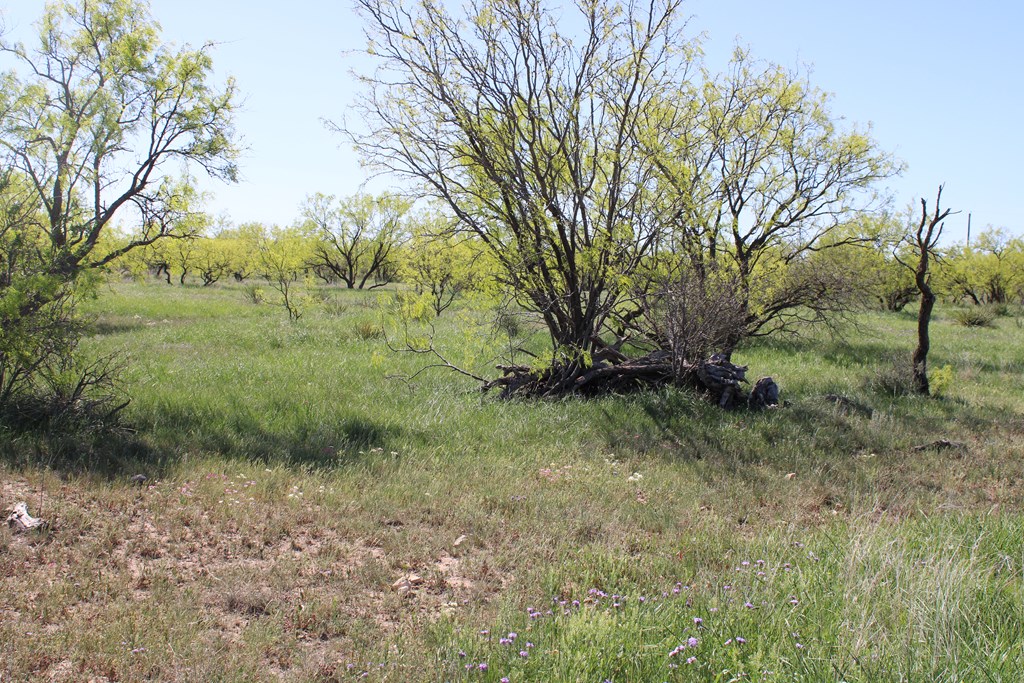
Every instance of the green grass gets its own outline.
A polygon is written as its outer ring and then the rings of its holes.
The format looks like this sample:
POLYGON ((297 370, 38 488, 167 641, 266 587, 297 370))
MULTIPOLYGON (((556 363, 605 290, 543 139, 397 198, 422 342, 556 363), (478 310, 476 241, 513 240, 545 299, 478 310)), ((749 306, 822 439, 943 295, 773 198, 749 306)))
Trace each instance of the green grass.
MULTIPOLYGON (((0 534, 4 602, 0 610, 0 677, 4 680, 286 680, 491 681, 848 680, 1015 680, 1024 676, 1024 514, 1024 391, 1024 335, 1016 318, 998 317, 991 328, 963 328, 940 307, 933 325, 931 367, 951 366, 954 379, 940 400, 880 393, 871 381, 914 346, 914 319, 908 314, 864 314, 843 340, 826 337, 760 343, 736 354, 754 377, 771 373, 779 383, 788 407, 759 414, 723 412, 687 392, 669 390, 588 401, 504 402, 480 395, 473 382, 441 370, 416 374, 425 357, 390 353, 376 330, 394 327, 379 311, 380 292, 332 292, 331 303, 290 324, 282 308, 247 302, 242 286, 181 287, 152 283, 114 285, 88 306, 96 318, 84 347, 87 354, 123 353, 128 361, 123 384, 133 400, 124 417, 138 431, 85 443, 16 432, 0 435, 3 505, 22 500, 57 527, 41 537, 0 534), (839 393, 873 409, 871 414, 845 410, 822 396, 839 393), (961 450, 914 449, 939 439, 962 442, 961 450), (407 592, 391 584, 412 573, 422 578, 407 592), (144 488, 126 481, 138 471, 150 477, 144 488), (691 636, 699 645, 668 656, 691 636)), ((481 313, 447 312, 436 324, 437 348, 485 373, 491 360, 481 313)))

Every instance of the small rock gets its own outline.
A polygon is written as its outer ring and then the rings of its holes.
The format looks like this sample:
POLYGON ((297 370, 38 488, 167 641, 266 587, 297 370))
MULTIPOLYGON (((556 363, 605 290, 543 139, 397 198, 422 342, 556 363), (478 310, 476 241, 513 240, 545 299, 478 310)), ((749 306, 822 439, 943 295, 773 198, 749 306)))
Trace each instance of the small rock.
POLYGON ((457 548, 463 544, 467 539, 467 535, 464 534, 459 536, 453 543, 453 547, 457 548))
POLYGON ((135 485, 140 486, 144 485, 148 480, 146 476, 142 474, 135 474, 129 478, 130 483, 135 485))
POLYGON ((785 475, 785 479, 790 480, 795 479, 796 475, 796 473, 795 472, 791 472, 785 475))
POLYGON ((411 573, 396 580, 392 585, 391 588, 401 594, 407 593, 411 591, 413 587, 422 584, 424 580, 422 577, 414 573, 411 573))

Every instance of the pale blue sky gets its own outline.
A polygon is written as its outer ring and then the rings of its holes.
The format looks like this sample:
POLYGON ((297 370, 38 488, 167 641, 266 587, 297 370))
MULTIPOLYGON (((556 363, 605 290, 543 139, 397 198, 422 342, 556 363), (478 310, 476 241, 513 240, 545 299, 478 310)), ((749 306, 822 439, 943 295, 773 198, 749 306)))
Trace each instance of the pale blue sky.
MULTIPOLYGON (((949 238, 963 240, 968 212, 972 212, 974 232, 991 223, 1024 234, 1021 194, 1024 147, 1021 114, 1024 109, 1024 45, 1019 33, 1024 23, 1024 4, 992 0, 968 3, 945 0, 860 0, 856 2, 781 0, 777 2, 690 0, 691 31, 708 33, 705 49, 712 67, 723 67, 736 40, 750 47, 754 56, 790 66, 812 65, 812 82, 834 94, 833 112, 857 123, 872 122, 878 143, 907 163, 906 173, 890 183, 901 207, 923 195, 931 200, 939 182, 945 182, 944 204, 964 211, 947 222, 949 238)), ((349 69, 358 66, 358 58, 344 53, 363 45, 359 22, 347 1, 312 0, 232 2, 215 0, 151 0, 152 13, 164 28, 165 39, 180 43, 219 42, 215 57, 218 73, 235 75, 246 101, 237 123, 248 149, 242 161, 242 180, 237 186, 206 185, 215 194, 208 209, 229 215, 236 223, 253 220, 283 224, 293 222, 303 197, 316 191, 345 195, 357 191, 366 176, 346 142, 323 127, 321 118, 341 119, 353 97, 349 69)), ((7 24, 19 39, 44 6, 40 0, 0 0, 7 24)))

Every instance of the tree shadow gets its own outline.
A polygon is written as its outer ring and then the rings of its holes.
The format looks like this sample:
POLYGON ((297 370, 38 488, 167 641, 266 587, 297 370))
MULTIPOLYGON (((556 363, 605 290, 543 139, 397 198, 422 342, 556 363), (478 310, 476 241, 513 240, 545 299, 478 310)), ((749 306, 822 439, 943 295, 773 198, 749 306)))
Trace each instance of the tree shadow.
POLYGON ((270 430, 254 418, 238 416, 212 424, 201 415, 182 409, 161 411, 157 422, 173 425, 173 430, 139 428, 121 424, 86 432, 43 428, 26 425, 0 425, 0 459, 13 467, 44 467, 65 476, 88 475, 114 480, 140 474, 150 477, 163 476, 180 463, 190 458, 212 455, 226 459, 313 470, 325 470, 351 466, 387 452, 404 434, 403 429, 361 417, 350 417, 333 424, 297 425, 293 433, 270 430), (173 433, 185 438, 175 439, 173 433))
POLYGON ((699 460, 721 448, 723 431, 735 418, 735 414, 717 408, 702 394, 693 390, 667 388, 654 392, 640 392, 628 397, 646 416, 646 420, 635 421, 635 411, 602 408, 601 432, 607 447, 614 453, 632 452, 640 454, 657 453, 673 459, 699 460))
POLYGON ((1024 433, 1024 415, 1009 411, 994 413, 990 407, 967 404, 954 398, 896 397, 859 392, 849 398, 826 394, 791 395, 783 407, 757 411, 723 411, 699 393, 680 389, 638 395, 633 399, 645 418, 637 421, 637 411, 603 409, 601 428, 606 447, 613 453, 652 456, 673 462, 707 460, 710 466, 703 472, 710 477, 730 474, 752 465, 788 472, 795 461, 827 468, 847 467, 857 455, 867 453, 896 454, 939 439, 982 438, 994 428, 1009 433, 1024 433))
POLYGON ((144 326, 141 321, 129 321, 118 319, 107 320, 101 319, 95 319, 87 322, 83 327, 83 331, 86 336, 111 336, 131 333, 138 330, 144 326))
POLYGON ((64 478, 86 475, 112 480, 144 472, 154 473, 165 469, 170 464, 167 458, 131 430, 123 427, 90 430, 86 432, 57 428, 8 424, 0 426, 0 460, 14 468, 41 468, 56 472, 64 478))
POLYGON ((909 361, 913 341, 909 339, 905 353, 891 347, 892 345, 862 337, 856 338, 810 339, 802 338, 783 338, 775 340, 766 340, 759 342, 758 348, 769 350, 787 355, 796 355, 802 353, 813 354, 837 366, 861 365, 868 366, 888 361, 895 357, 905 355, 909 361))
POLYGON ((242 459, 263 463, 319 469, 349 465, 358 462, 372 452, 387 450, 405 434, 402 428, 360 416, 340 417, 335 421, 302 422, 289 423, 287 430, 271 428, 255 414, 234 414, 228 419, 206 420, 203 415, 181 408, 162 410, 159 419, 173 425, 175 430, 190 435, 187 444, 191 450, 214 453, 221 457, 242 459))

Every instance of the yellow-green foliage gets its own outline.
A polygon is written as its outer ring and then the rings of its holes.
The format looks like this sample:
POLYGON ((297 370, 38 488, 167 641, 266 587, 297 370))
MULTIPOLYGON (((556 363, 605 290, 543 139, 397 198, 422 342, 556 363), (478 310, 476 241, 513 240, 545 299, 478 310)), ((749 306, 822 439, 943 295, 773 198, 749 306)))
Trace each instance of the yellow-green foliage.
POLYGON ((955 377, 953 368, 949 363, 937 368, 933 368, 929 374, 929 384, 931 393, 935 396, 939 397, 947 395, 954 383, 955 377))
POLYGON ((974 303, 1002 304, 1015 301, 1024 303, 1024 239, 1011 237, 1006 230, 989 228, 978 235, 972 245, 960 244, 950 247, 936 269, 938 282, 942 290, 951 297, 968 300, 974 303))
MULTIPOLYGON (((475 239, 434 233, 430 229, 441 226, 435 221, 414 234, 402 251, 399 269, 399 280, 411 286, 419 303, 412 303, 407 295, 408 306, 430 310, 437 316, 450 307, 457 298, 471 298, 492 300, 497 292, 493 259, 482 243, 475 239)), ((423 313, 416 313, 413 317, 419 317, 423 313)))

